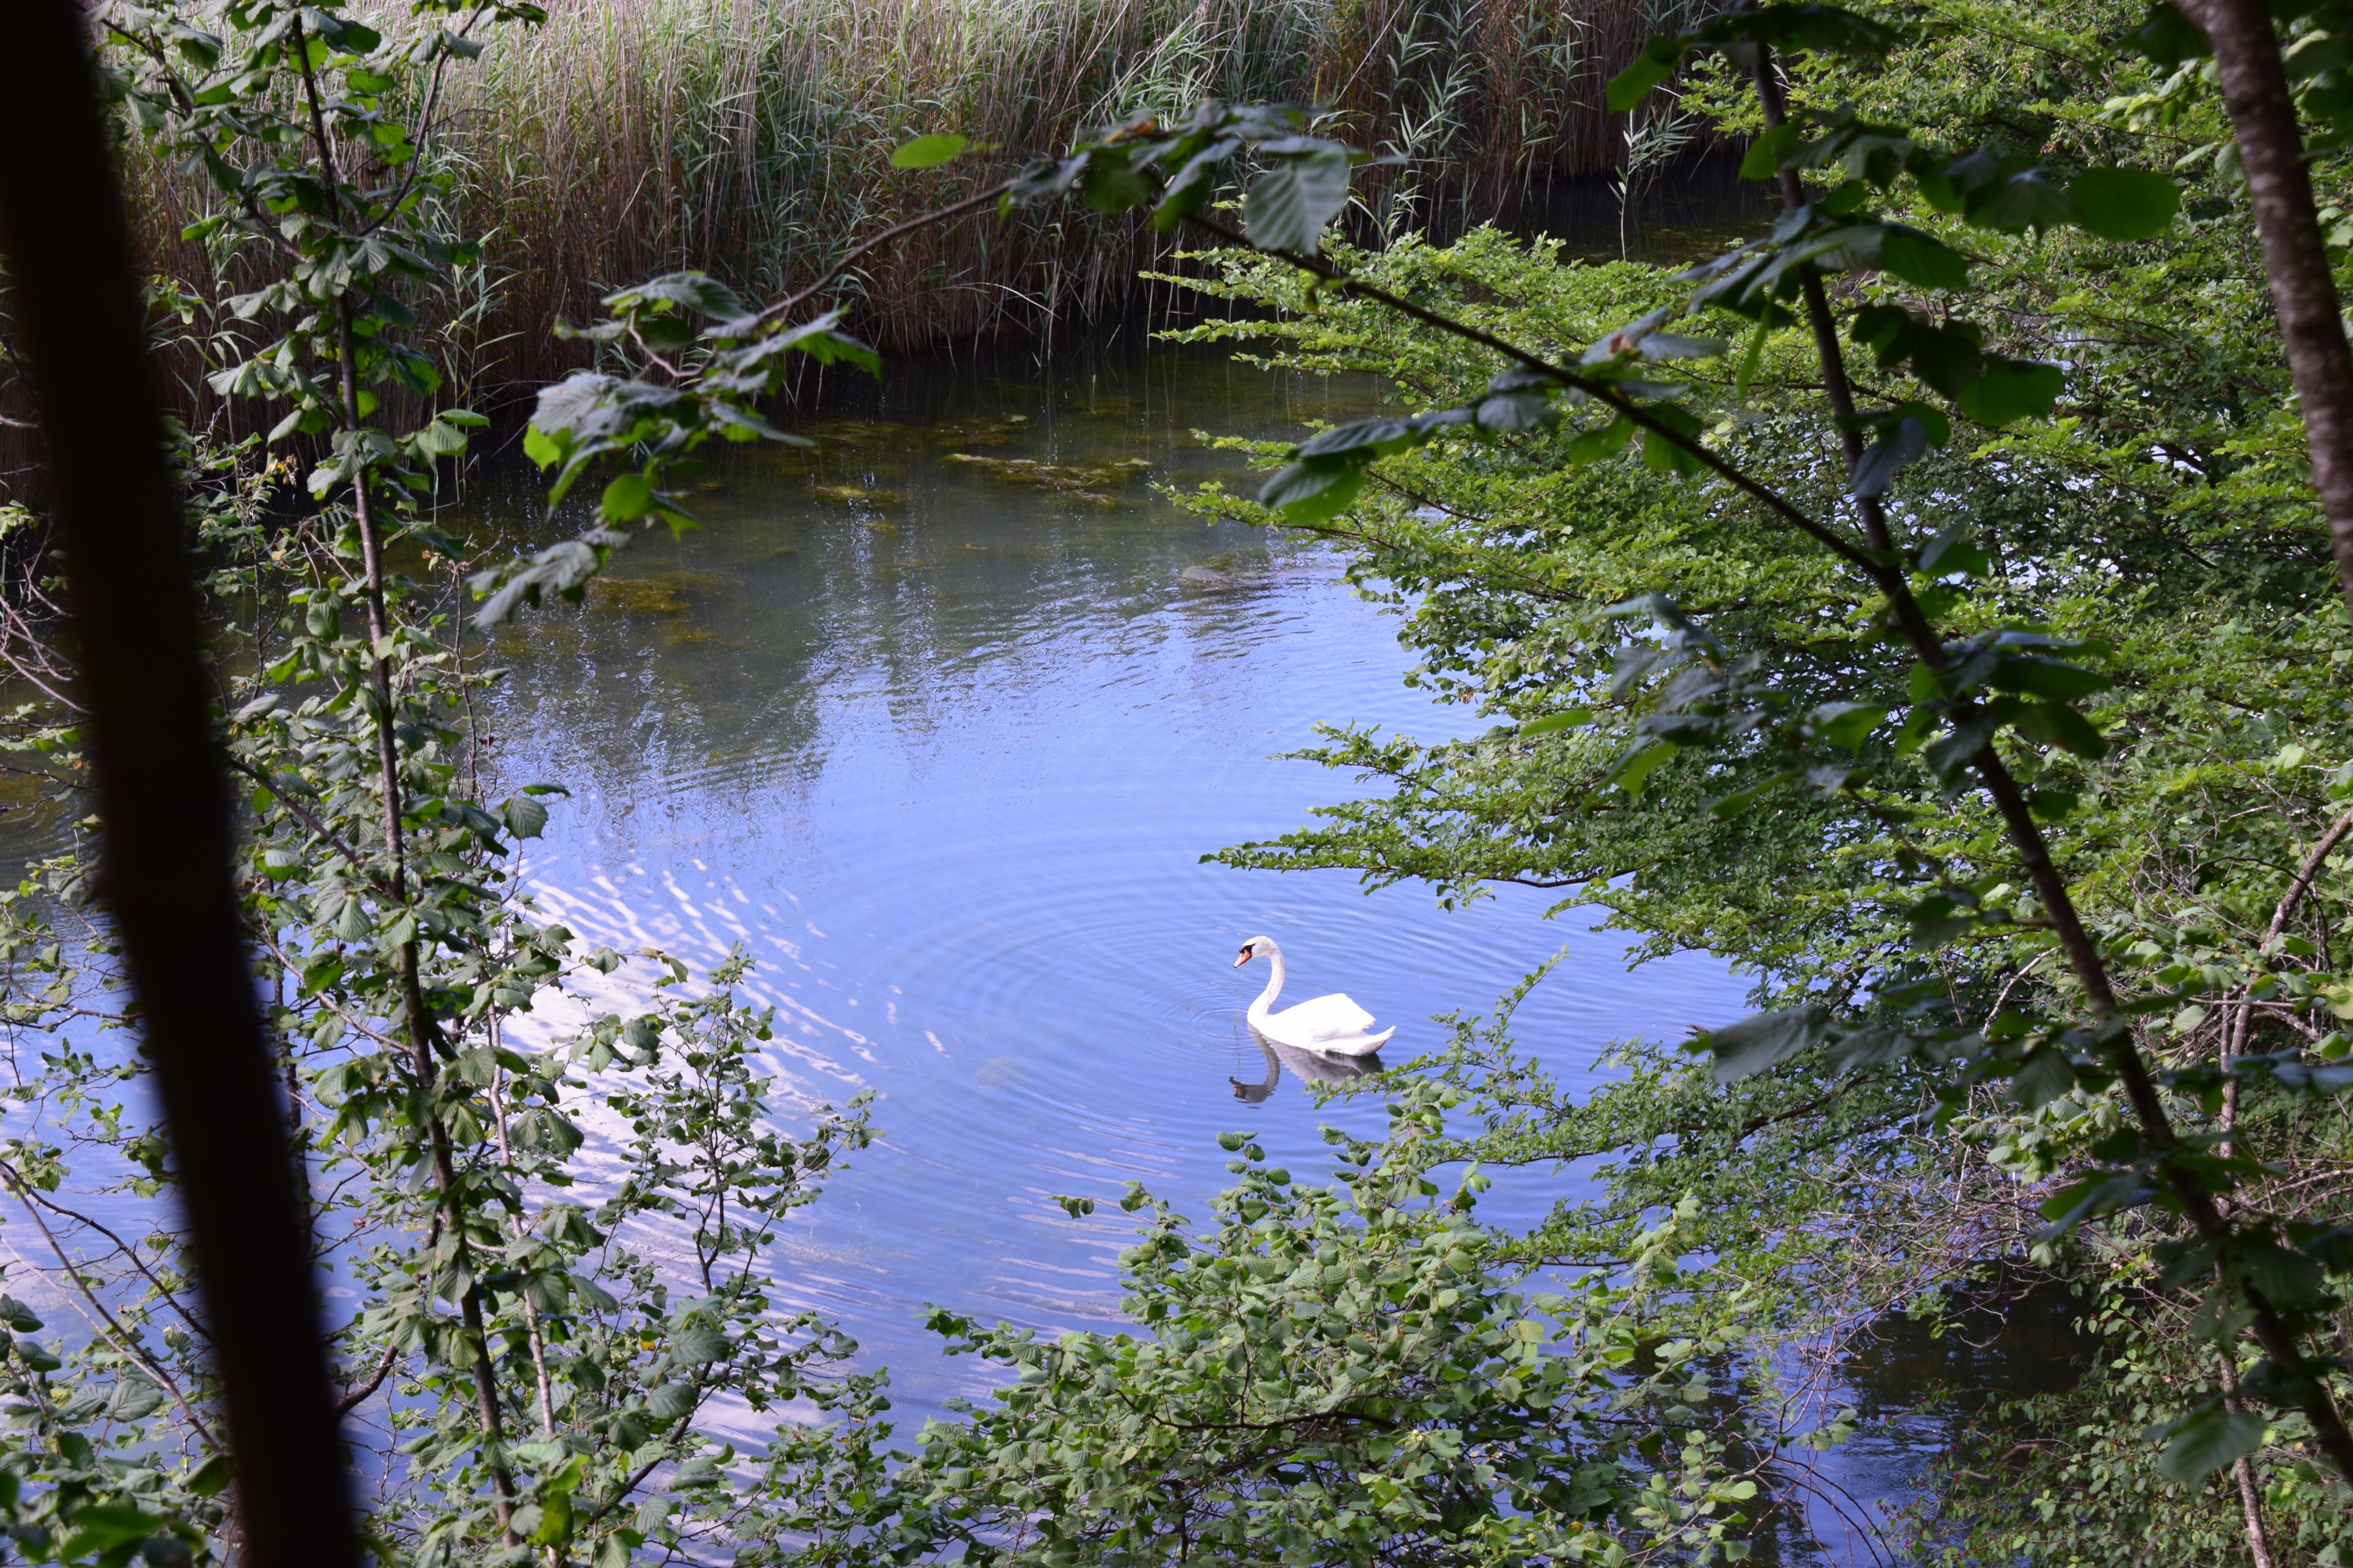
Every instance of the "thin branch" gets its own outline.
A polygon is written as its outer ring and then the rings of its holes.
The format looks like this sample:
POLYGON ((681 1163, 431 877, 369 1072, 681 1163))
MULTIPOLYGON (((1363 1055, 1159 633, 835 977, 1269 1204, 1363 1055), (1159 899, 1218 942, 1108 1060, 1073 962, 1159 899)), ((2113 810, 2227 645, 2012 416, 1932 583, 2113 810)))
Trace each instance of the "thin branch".
POLYGON ((337 1402, 336 1411, 339 1418, 347 1415, 368 1398, 381 1386, 398 1359, 397 1346, 387 1346, 374 1373, 366 1382, 337 1402))
POLYGON ((1184 220, 1231 246, 1278 258, 1438 329, 1503 354, 1520 365, 1587 395, 1643 430, 1675 447, 1878 583, 1902 583, 1900 574, 1694 437, 1682 432, 1632 401, 1620 387, 1567 368, 1470 324, 1449 318, 1354 276, 1322 257, 1252 245, 1240 231, 1196 212, 1184 220))
POLYGON ((949 205, 925 213, 894 225, 852 248, 801 289, 759 311, 755 321, 790 313, 819 292, 865 256, 909 233, 955 217, 998 200, 1011 191, 1016 180, 1009 179, 949 205))
POLYGON ((105 1237, 199 1339, 211 1340, 210 1331, 197 1315, 190 1312, 173 1291, 155 1277, 131 1245, 104 1224, 58 1204, 27 1183, 6 1162, 0 1162, 0 1177, 15 1188, 21 1201, 44 1206, 63 1218, 105 1237))
POLYGON ((320 818, 266 773, 233 754, 225 754, 225 760, 230 768, 254 781, 272 795, 310 831, 325 841, 356 868, 367 866, 367 858, 349 846, 320 818))
POLYGON ((85 1301, 93 1324, 121 1352, 137 1361, 160 1387, 164 1388, 182 1411, 197 1440, 209 1450, 217 1449, 208 1427, 190 1406, 176 1380, 139 1344, 135 1337, 123 1330, 111 1313, 90 1290, 79 1268, 69 1259, 58 1237, 32 1203, 25 1200, 26 1186, 13 1168, 0 1162, 0 1172, 40 1231, 64 1273, 85 1301))

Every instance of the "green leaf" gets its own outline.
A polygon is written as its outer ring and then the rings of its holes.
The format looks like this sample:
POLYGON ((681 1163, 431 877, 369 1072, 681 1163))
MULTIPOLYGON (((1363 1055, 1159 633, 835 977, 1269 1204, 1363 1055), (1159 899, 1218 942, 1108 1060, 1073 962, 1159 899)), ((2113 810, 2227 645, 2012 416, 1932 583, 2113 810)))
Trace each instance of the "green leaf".
POLYGON ((2084 171, 2066 188, 2081 227, 2098 237, 2120 242, 2151 237, 2166 229, 2180 208, 2180 191, 2173 180, 2160 173, 2126 168, 2101 168, 2084 171))
POLYGON ((1918 562, 1918 570, 1926 576, 1939 577, 1958 574, 1981 578, 1990 571, 1990 558, 1984 550, 1968 540, 1957 529, 1948 529, 1936 536, 1922 552, 1918 562))
POLYGON ((2031 169, 2010 175, 1997 184, 1971 207, 1968 220, 1974 225, 2012 234, 2031 227, 2041 231, 2057 227, 2075 220, 2076 215, 2069 195, 2041 169, 2031 169))
POLYGON ((1611 457, 1623 450, 1636 432, 1637 426, 1621 415, 1602 429, 1585 431, 1571 438, 1567 445, 1564 456, 1569 464, 1580 466, 1611 457))
POLYGON ((2081 798, 2076 793, 2039 787, 2029 794, 2028 803, 2031 813, 2039 821, 2054 825, 2063 823, 2073 813, 2081 798))
POLYGON ((1547 390, 1529 389, 1487 396, 1478 405, 1474 416, 1476 426, 1484 430, 1508 432, 1538 428, 1556 421, 1559 416, 1547 390))
POLYGON ((630 521, 645 516, 656 504, 651 485, 642 474, 629 473, 618 476, 607 485, 600 500, 599 509, 601 515, 615 521, 630 521))
POLYGON ((2043 656, 2013 654, 2003 657, 1989 680, 1997 689, 2035 696, 2061 702, 2073 701, 2112 688, 2114 682, 2101 673, 2043 656))
POLYGON ((1293 457, 1305 458, 1370 458, 1392 454, 1412 446, 1418 434, 1407 420, 1385 416, 1377 416, 1349 422, 1321 431, 1296 447, 1293 457))
POLYGON ((1886 717, 1887 709, 1869 703, 1836 702, 1816 707, 1810 716, 1819 735, 1827 742, 1849 751, 1859 751, 1862 742, 1886 717))
POLYGON ((2133 47, 2163 69, 2171 70, 2188 59, 2200 58, 2211 53, 2211 46, 2205 34, 2168 0, 2161 0, 2150 9, 2147 18, 2129 35, 2133 47))
POLYGON ((417 449, 435 458, 462 455, 467 448, 468 438, 463 432, 438 417, 427 425, 414 437, 417 449))
POLYGON ((677 1331, 671 1339, 670 1359, 673 1365, 707 1364, 723 1360, 730 1353, 730 1341, 722 1330, 695 1324, 677 1331))
POLYGON ((1313 254, 1319 250, 1323 228, 1345 207, 1351 166, 1346 148, 1334 142, 1318 142, 1306 150, 1282 157, 1248 188, 1244 205, 1245 232, 1252 244, 1263 248, 1313 254))
POLYGON ((1878 252, 1878 266, 1885 272, 1926 289, 1957 289, 1967 283, 1968 261, 1931 235, 1902 224, 1883 224, 1878 252))
POLYGON ((2275 1305, 2291 1310, 2315 1306, 2326 1300, 2325 1279, 2318 1264, 2304 1254, 2259 1240, 2241 1239, 2228 1255, 2242 1277, 2275 1305))
POLYGON ((1832 216, 1843 216, 1856 210, 1870 196, 1870 186, 1861 180, 1848 179, 1822 198, 1818 205, 1822 211, 1832 216))
POLYGON ((1672 757, 1677 748, 1667 742, 1651 742, 1630 751, 1616 763, 1606 776, 1604 782, 1614 785, 1639 800, 1650 774, 1672 757))
POLYGON ((2021 1070, 2010 1079, 2010 1091, 2014 1100, 2029 1110, 2037 1110, 2075 1087, 2075 1071, 2066 1054, 2054 1047, 2046 1047, 2031 1053, 2021 1070))
POLYGON ((2110 748, 2106 740, 2088 720, 2063 702, 2039 701, 2026 704, 2015 722, 2020 732, 2044 745, 2055 745, 2086 760, 2097 760, 2106 755, 2110 748))
MULTIPOLYGON (((1654 470, 1686 477, 1701 472, 1704 465, 1687 447, 1655 430, 1645 429, 1642 441, 1642 459, 1645 466, 1654 470)), ((1687 440, 1695 440, 1702 428, 1700 421, 1684 410, 1672 405, 1662 405, 1650 410, 1653 417, 1687 440)))
MULTIPOLYGON (((2147 1201, 2151 1192, 2137 1172, 2128 1171, 2105 1175, 2097 1175, 2078 1181, 2042 1202, 2036 1211, 2051 1224, 2052 1232, 2064 1231, 2095 1217, 2147 1201)), ((2072 1085, 2072 1071, 2064 1074, 2048 1100, 2072 1085)), ((2047 1047, 2039 1056, 2060 1055, 2047 1047)))
POLYGON ((535 1528, 530 1531, 528 1538, 533 1544, 547 1547, 556 1546, 567 1541, 572 1533, 574 1520, 572 1502, 568 1492, 560 1491, 548 1495, 542 1508, 542 1516, 535 1528))
POLYGON ((1712 358, 1723 355, 1727 346, 1724 339, 1654 331, 1641 337, 1636 346, 1640 358, 1653 363, 1679 359, 1712 358))
POLYGON ((42 1321, 23 1303, 12 1296, 0 1294, 0 1323, 19 1333, 37 1332, 43 1326, 42 1321))
POLYGON ((1098 147, 1090 156, 1078 182, 1082 195, 1091 210, 1104 216, 1113 216, 1154 204, 1158 194, 1152 181, 1134 164, 1124 149, 1098 147))
POLYGON ((1861 499, 1882 496, 1902 469, 1924 455, 1929 447, 1927 427, 1921 419, 1908 415, 1884 428, 1858 461, 1849 486, 1851 492, 1861 499))
POLYGON ((375 30, 359 22, 326 10, 306 8, 302 14, 322 38, 335 49, 353 54, 366 54, 381 47, 381 37, 375 30))
POLYGON ((1642 54, 1609 81, 1605 91, 1608 107, 1612 113, 1627 113, 1635 109, 1652 89, 1671 77, 1680 61, 1685 43, 1680 37, 1664 37, 1649 39, 1642 54))
POLYGON ((1282 512, 1287 521, 1311 523, 1330 520, 1352 502, 1365 481, 1362 464, 1352 460, 1306 459, 1292 463, 1276 472, 1260 490, 1259 501, 1282 512))
POLYGON ((671 1484, 680 1489, 716 1485, 724 1479, 715 1460, 706 1455, 692 1459, 681 1466, 672 1474, 671 1484))
POLYGON ((133 1374, 122 1377, 115 1385, 106 1401, 105 1413, 110 1419, 125 1422, 135 1422, 150 1415, 163 1405, 166 1396, 160 1386, 144 1376, 133 1374))
POLYGON ((524 453, 537 467, 543 469, 563 459, 565 451, 534 423, 527 426, 522 444, 524 453))
POLYGON ((499 811, 511 835, 519 839, 538 837, 543 830, 549 816, 547 808, 537 801, 520 795, 511 797, 501 805, 499 811))
POLYGON ((1791 50, 1811 50, 1868 59, 1885 55, 1904 36, 1894 27, 1841 7, 1808 0, 1804 3, 1770 5, 1746 11, 1736 9, 1716 26, 1731 27, 1736 36, 1748 37, 1791 50))
POLYGON ((2218 1404, 2173 1423, 2162 1433, 2169 1439, 2158 1460, 2159 1472, 2175 1482, 2193 1485, 2253 1450, 2263 1440, 2267 1426, 2264 1416, 2251 1411, 2232 1412, 2218 1404))
POLYGON ((1520 727, 1519 734, 1525 737, 1555 732, 1589 723, 1593 716, 1591 709, 1576 707, 1562 711, 1546 715, 1526 722, 1520 727))
POLYGON ((893 168, 902 170, 923 170, 944 164, 958 156, 971 145, 970 138, 955 133, 935 133, 918 137, 898 147, 891 156, 890 163, 893 168))
POLYGON ((635 1530, 622 1529, 607 1537, 597 1549, 591 1568, 629 1568, 635 1548, 642 1544, 645 1538, 642 1533, 635 1530))
POLYGON ((1822 1041, 1830 1033, 1831 1018, 1827 1009, 1811 1004, 1801 1007, 1756 1015, 1731 1026, 1701 1034, 1696 1042, 1713 1053, 1713 1074, 1718 1083, 1730 1083, 1768 1068, 1822 1041))
POLYGON ((1954 400, 1966 416, 1998 428, 2023 418, 2045 416, 2064 388, 2064 375, 2058 365, 1989 355, 1980 374, 1961 387, 1954 400))
POLYGON ((1786 770, 1768 775, 1726 795, 1715 799, 1707 805, 1711 815, 1721 820, 1730 820, 1745 813, 1766 793, 1787 784, 1799 776, 1794 771, 1786 770))
POLYGON ((216 1495, 227 1488, 235 1476, 234 1457, 225 1452, 212 1456, 192 1472, 185 1482, 187 1489, 195 1495, 208 1497, 216 1495))
POLYGON ((1738 173, 1741 178, 1760 180, 1772 178, 1779 169, 1782 152, 1800 141, 1804 129, 1801 122, 1792 120, 1767 131, 1753 142, 1744 156, 1738 173))
POLYGON ((75 1513, 69 1528, 73 1531, 58 1553, 62 1562, 105 1551, 169 1531, 169 1521, 150 1516, 133 1506, 97 1504, 84 1507, 75 1513))

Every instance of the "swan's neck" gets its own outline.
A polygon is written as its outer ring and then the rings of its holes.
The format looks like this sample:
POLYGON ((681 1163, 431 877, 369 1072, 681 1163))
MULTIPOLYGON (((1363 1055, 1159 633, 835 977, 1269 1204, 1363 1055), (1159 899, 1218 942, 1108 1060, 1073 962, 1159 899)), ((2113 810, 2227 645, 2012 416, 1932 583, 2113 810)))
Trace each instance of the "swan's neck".
POLYGON ((1278 949, 1268 953, 1271 973, 1269 982, 1262 993, 1250 1005, 1248 1015, 1253 1019, 1262 1018, 1268 1014, 1283 985, 1285 974, 1283 960, 1278 949))

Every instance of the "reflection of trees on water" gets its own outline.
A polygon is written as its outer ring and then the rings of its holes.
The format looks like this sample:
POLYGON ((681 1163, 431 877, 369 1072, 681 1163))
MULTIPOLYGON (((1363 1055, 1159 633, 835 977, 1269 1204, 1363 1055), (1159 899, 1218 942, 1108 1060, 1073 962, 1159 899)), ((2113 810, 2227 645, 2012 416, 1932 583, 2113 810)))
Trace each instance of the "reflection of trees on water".
MULTIPOLYGON (((1065 467, 1148 458, 1152 480, 1189 486, 1238 466, 1190 440, 1197 426, 1297 433, 1303 419, 1359 411, 1372 386, 1316 392, 1208 353, 1166 351, 1058 366, 1017 383, 974 363, 899 367, 880 395, 827 398, 843 407, 801 422, 819 445, 721 449, 688 501, 706 525, 677 543, 657 532, 621 554, 582 606, 554 605, 499 637, 494 655, 517 672, 496 700, 503 772, 568 779, 602 794, 615 813, 656 804, 704 815, 731 791, 803 793, 826 765, 825 697, 877 700, 906 743, 916 747, 972 715, 981 683, 1024 694, 1113 679, 1140 662, 1171 658, 1219 668, 1234 648, 1237 617, 1188 598, 1171 615, 1182 570, 1219 551, 1264 556, 1259 531, 1176 518, 1138 482, 1107 508, 1019 482, 1020 468, 945 462, 968 450, 1065 467)), ((473 510, 493 519, 539 516, 537 478, 525 470, 485 488, 473 510)))

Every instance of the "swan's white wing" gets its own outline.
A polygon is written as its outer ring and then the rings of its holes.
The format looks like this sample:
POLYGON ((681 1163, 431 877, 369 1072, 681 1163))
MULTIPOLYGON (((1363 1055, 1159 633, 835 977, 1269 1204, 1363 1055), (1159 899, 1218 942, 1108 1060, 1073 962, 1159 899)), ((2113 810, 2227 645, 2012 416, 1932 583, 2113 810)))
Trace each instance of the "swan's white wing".
POLYGON ((1371 1056, 1396 1033, 1393 1026, 1376 1035, 1363 1035, 1326 1039, 1316 1047, 1325 1055, 1356 1058, 1371 1056))
POLYGON ((1345 994, 1331 994, 1303 1002, 1278 1013, 1273 1018, 1283 1039, 1310 1043, 1324 1039, 1361 1036, 1375 1021, 1373 1017, 1345 994))

